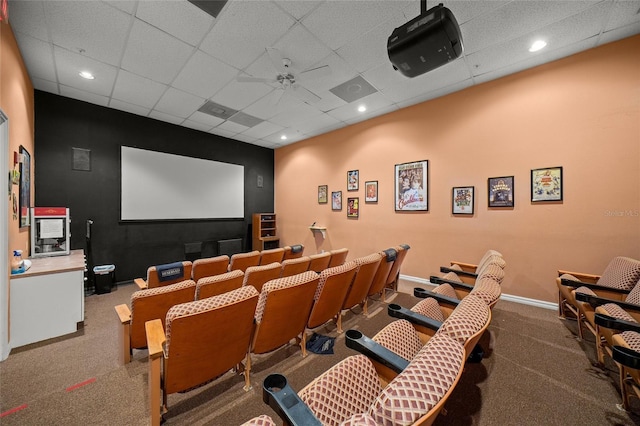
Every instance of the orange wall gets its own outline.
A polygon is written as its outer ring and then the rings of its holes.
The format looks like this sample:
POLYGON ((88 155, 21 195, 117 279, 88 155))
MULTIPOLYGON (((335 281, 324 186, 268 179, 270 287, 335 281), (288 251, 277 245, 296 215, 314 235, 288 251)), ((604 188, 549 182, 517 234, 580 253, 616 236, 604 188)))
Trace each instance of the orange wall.
POLYGON ((558 268, 601 274, 610 259, 618 255, 640 258, 640 56, 630 53, 640 51, 640 35, 532 69, 275 150, 276 210, 281 244, 305 243, 305 254, 348 246, 350 259, 405 242, 412 247, 402 268, 402 274, 426 279, 450 260, 476 262, 489 247, 503 252, 507 265, 503 293, 551 302, 558 301, 554 278, 558 268), (394 164, 429 159, 429 212, 394 213, 394 164), (564 177, 564 202, 533 205, 530 200, 530 169, 562 165, 564 177), (487 208, 487 178, 492 177, 514 175, 515 208, 507 210, 487 208), (451 213, 451 187, 475 185, 476 196, 474 217, 454 217, 451 213), (343 211, 333 212, 330 204, 317 204, 317 186, 326 184, 330 191, 343 191, 343 211), (364 204, 364 184, 366 180, 379 180, 379 203, 364 204), (347 220, 345 207, 348 196, 360 196, 360 218, 347 220), (353 169, 360 170, 360 191, 346 192, 346 172, 353 169), (312 234, 308 227, 313 221, 328 228, 326 240, 312 234))
MULTIPOLYGON (((34 90, 20 53, 13 33, 9 25, 5 23, 0 23, 0 107, 9 119, 9 168, 13 169, 13 152, 18 152, 20 145, 24 146, 31 155, 31 196, 32 204, 34 199, 33 178, 33 172, 35 168, 34 155, 34 90)), ((11 202, 9 208, 9 253, 11 257, 11 250, 18 249, 24 250, 24 259, 29 255, 29 227, 19 229, 19 220, 13 218, 11 202)), ((12 185, 12 190, 18 199, 18 185, 12 185)), ((6 180, 4 190, 6 195, 6 180)))

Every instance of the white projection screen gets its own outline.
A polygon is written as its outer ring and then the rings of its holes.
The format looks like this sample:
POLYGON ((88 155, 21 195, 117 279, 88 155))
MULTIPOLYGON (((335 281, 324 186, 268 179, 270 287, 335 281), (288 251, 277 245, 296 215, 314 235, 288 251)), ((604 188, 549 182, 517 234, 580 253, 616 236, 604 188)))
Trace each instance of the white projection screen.
POLYGON ((159 220, 244 218, 244 166, 121 146, 121 220, 159 220))

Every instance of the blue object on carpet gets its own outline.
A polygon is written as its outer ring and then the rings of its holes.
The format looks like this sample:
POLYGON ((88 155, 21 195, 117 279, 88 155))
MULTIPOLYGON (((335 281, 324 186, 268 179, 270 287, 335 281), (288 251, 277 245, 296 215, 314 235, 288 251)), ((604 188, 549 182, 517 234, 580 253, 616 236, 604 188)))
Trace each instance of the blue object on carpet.
POLYGON ((335 338, 321 335, 314 332, 311 337, 306 343, 306 348, 307 350, 317 354, 333 354, 333 347, 335 342, 335 338))

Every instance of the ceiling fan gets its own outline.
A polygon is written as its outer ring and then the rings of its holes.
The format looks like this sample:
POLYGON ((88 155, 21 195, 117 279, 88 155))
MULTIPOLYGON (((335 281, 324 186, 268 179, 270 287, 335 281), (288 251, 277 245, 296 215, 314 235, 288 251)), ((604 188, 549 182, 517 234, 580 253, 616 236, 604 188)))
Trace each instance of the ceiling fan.
POLYGON ((284 57, 281 51, 275 48, 267 47, 266 51, 270 60, 277 72, 276 78, 263 78, 240 75, 236 78, 238 82, 247 82, 278 83, 280 92, 276 98, 272 98, 272 103, 277 104, 285 93, 290 93, 302 100, 309 103, 315 103, 321 100, 321 98, 301 85, 300 83, 325 76, 331 74, 331 68, 327 65, 320 66, 297 73, 292 66, 292 61, 288 58, 284 57))

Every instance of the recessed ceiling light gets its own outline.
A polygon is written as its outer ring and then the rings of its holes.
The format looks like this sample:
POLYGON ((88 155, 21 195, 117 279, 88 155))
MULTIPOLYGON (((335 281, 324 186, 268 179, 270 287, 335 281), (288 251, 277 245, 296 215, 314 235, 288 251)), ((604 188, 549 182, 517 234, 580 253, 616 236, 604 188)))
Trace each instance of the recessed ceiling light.
POLYGON ((92 80, 95 78, 90 72, 86 71, 82 71, 78 74, 82 77, 86 79, 92 80))
POLYGON ((283 135, 279 138, 282 140, 287 140, 287 136, 285 135, 283 135))
POLYGON ((540 50, 544 48, 547 44, 545 41, 541 40, 538 40, 534 42, 529 49, 529 52, 535 52, 540 50))
POLYGON ((358 107, 358 111, 361 112, 365 112, 367 109, 365 105, 361 105, 358 107))

